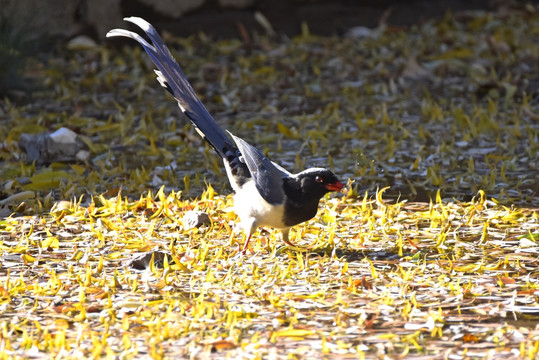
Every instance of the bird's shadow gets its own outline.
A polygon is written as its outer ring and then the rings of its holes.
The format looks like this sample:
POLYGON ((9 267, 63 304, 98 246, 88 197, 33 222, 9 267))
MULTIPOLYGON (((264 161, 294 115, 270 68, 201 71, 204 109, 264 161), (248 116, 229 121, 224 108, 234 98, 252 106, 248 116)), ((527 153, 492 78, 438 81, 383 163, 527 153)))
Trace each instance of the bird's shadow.
MULTIPOLYGON (((386 251, 382 250, 370 250, 366 249, 362 250, 342 249, 337 249, 326 247, 328 248, 322 248, 304 251, 308 257, 316 256, 323 257, 335 257, 344 261, 351 262, 362 261, 360 260, 368 259, 372 261, 398 261, 404 258, 411 257, 415 255, 414 253, 404 253, 400 256, 397 251, 389 250, 386 251)), ((277 251, 276 256, 280 255, 281 252, 277 251)), ((290 251, 296 251, 291 249, 290 249, 290 251)))

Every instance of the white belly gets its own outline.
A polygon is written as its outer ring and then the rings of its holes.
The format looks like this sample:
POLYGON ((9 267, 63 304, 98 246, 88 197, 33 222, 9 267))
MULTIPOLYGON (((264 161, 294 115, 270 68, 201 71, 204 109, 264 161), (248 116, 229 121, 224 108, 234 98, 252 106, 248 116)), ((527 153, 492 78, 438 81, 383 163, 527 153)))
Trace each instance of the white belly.
POLYGON ((284 205, 271 205, 264 200, 260 195, 257 190, 254 182, 250 181, 243 186, 245 187, 234 196, 234 210, 241 220, 243 226, 246 231, 254 232, 258 226, 270 226, 279 229, 289 228, 283 223, 284 205))

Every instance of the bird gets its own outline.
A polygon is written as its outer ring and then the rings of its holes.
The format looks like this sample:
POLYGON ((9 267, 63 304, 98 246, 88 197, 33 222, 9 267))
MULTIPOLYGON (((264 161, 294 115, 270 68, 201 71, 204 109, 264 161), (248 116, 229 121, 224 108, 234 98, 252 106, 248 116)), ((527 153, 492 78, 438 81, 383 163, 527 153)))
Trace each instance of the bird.
POLYGON ((309 168, 294 175, 276 163, 271 161, 257 148, 229 131, 224 131, 213 118, 196 94, 179 65, 154 27, 147 21, 139 17, 125 17, 125 21, 130 22, 141 28, 150 40, 152 45, 137 33, 123 29, 113 29, 107 33, 106 37, 128 37, 138 42, 150 57, 156 67, 157 80, 177 101, 181 110, 191 121, 197 131, 223 160, 228 179, 234 192, 234 211, 240 220, 240 224, 246 236, 246 240, 240 253, 245 254, 252 236, 260 226, 268 226, 280 230, 284 242, 288 245, 294 247, 289 240, 289 229, 316 216, 321 198, 329 192, 342 192, 346 187, 331 170, 323 168, 309 168))

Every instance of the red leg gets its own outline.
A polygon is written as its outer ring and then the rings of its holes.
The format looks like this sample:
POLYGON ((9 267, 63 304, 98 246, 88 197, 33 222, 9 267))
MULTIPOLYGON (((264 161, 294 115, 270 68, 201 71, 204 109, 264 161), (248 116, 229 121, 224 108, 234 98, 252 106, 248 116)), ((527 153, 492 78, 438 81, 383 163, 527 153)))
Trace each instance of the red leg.
POLYGON ((243 248, 241 252, 243 256, 244 254, 245 256, 246 251, 247 251, 251 236, 251 234, 249 234, 243 248))
POLYGON ((295 245, 290 242, 289 239, 289 229, 285 229, 287 230, 281 230, 282 234, 282 238, 283 240, 288 246, 295 247, 295 245))

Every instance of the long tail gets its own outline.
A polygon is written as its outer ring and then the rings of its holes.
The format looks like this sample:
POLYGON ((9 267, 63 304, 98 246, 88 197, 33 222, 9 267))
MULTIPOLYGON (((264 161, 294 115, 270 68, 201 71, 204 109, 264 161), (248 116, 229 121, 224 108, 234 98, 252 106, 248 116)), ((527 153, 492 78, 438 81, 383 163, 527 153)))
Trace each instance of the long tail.
POLYGON ((180 67, 153 26, 142 18, 136 17, 128 17, 123 19, 140 27, 152 41, 153 46, 138 34, 124 29, 113 29, 107 33, 107 37, 121 36, 128 37, 135 40, 141 45, 151 58, 158 70, 155 70, 159 83, 171 93, 178 102, 180 108, 183 112, 193 123, 201 135, 217 152, 221 157, 226 158, 230 155, 230 150, 234 151, 236 148, 228 137, 215 121, 197 96, 180 67))

